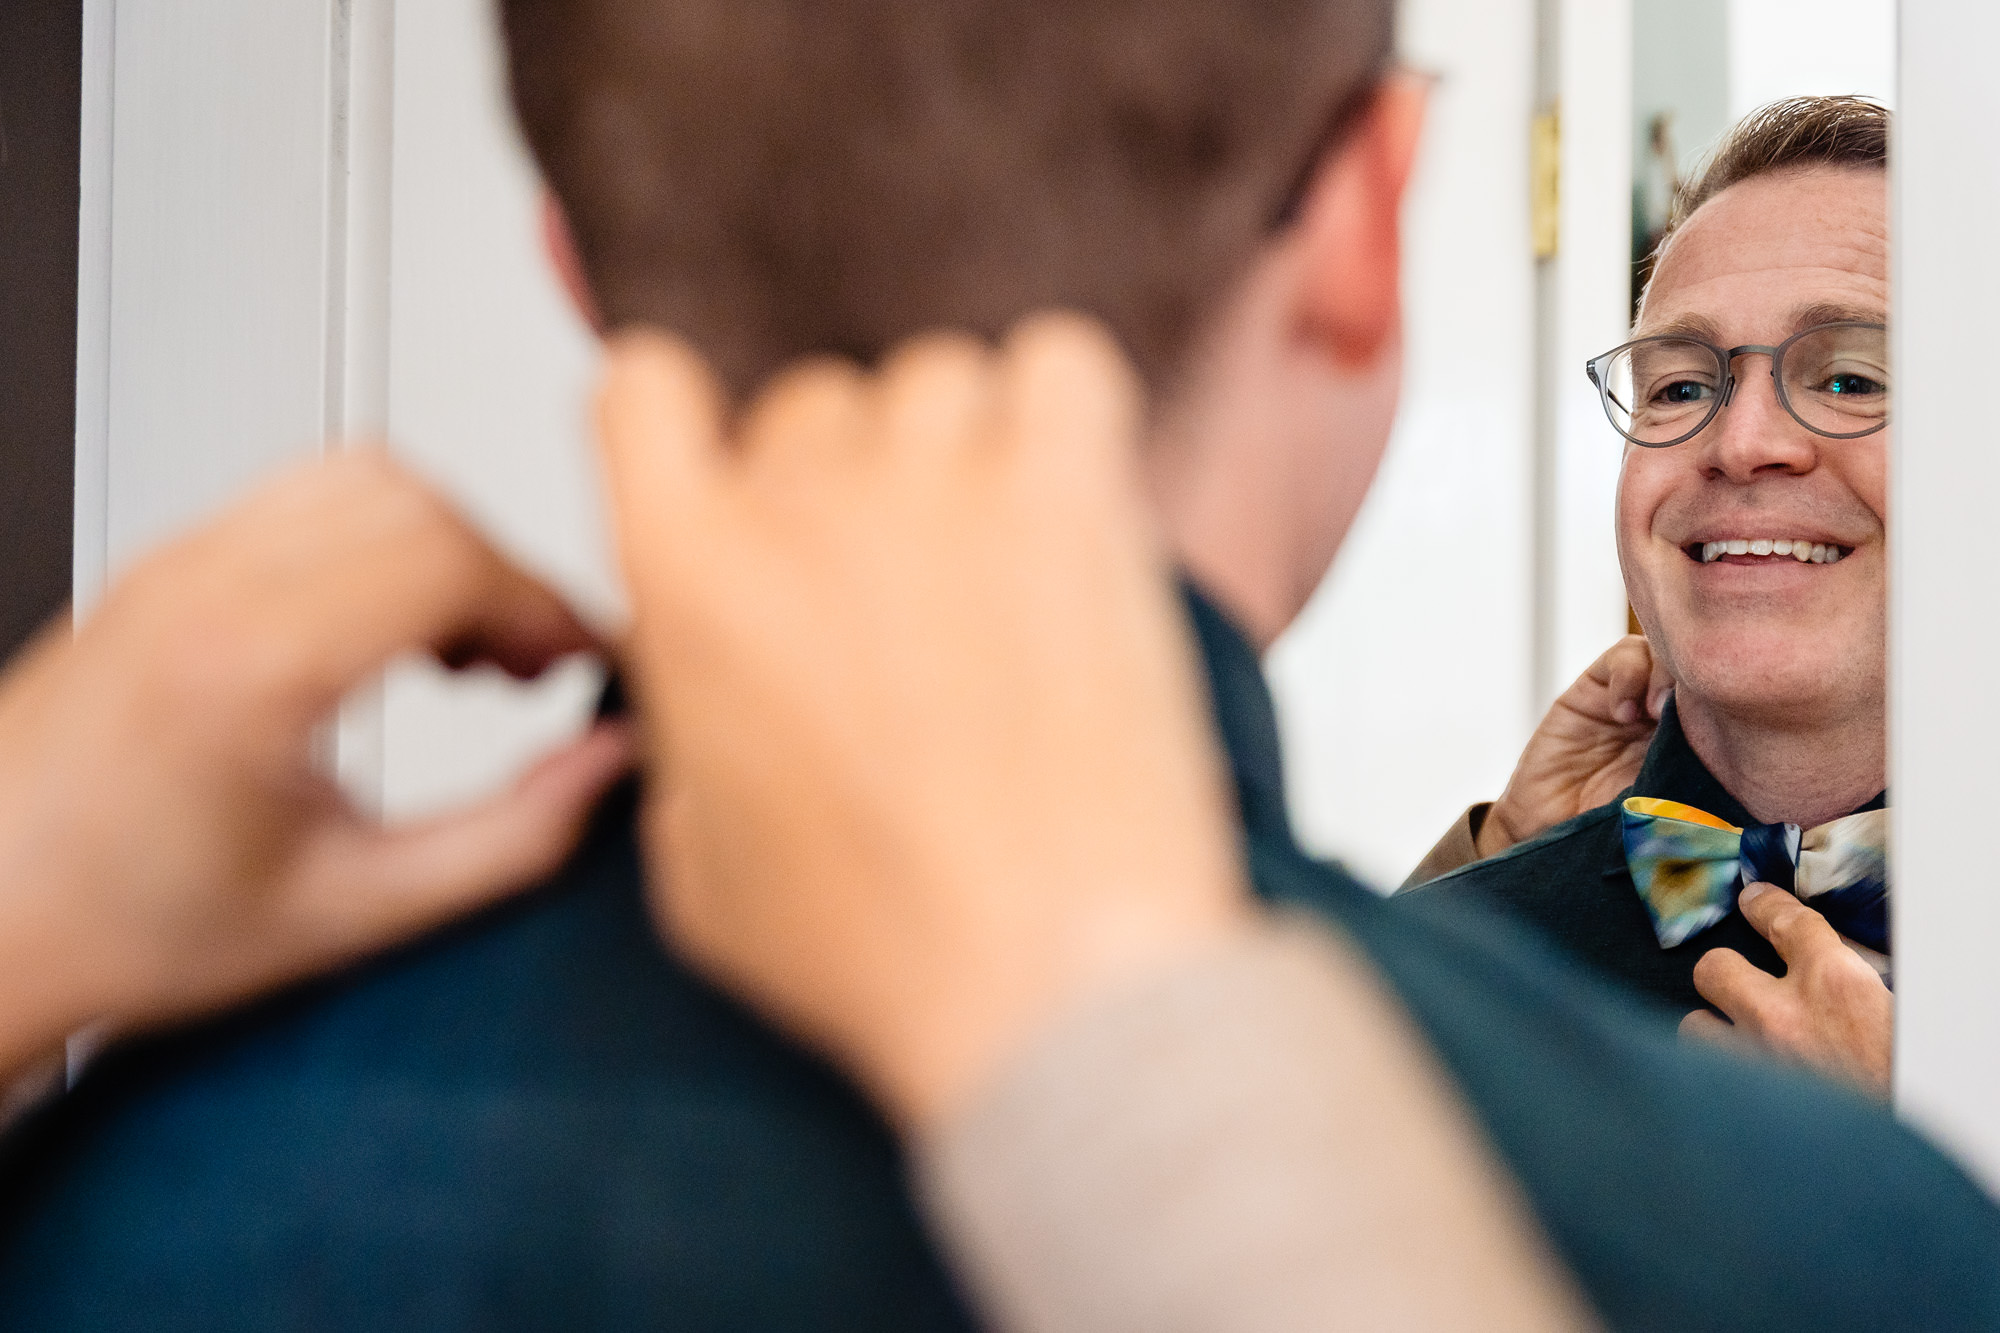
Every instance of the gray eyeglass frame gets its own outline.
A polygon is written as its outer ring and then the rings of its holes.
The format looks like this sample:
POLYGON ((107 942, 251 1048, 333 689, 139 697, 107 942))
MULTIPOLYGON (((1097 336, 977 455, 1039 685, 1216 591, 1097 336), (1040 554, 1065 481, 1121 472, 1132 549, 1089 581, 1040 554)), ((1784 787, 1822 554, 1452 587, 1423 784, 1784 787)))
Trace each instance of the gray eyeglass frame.
POLYGON ((1862 438, 1880 431, 1889 424, 1888 416, 1863 431, 1842 434, 1826 431, 1805 420, 1789 400, 1781 372, 1783 355, 1796 341, 1831 328, 1863 328, 1887 332, 1885 324, 1848 320, 1823 323, 1802 330, 1777 345, 1741 345, 1726 350, 1706 340, 1686 335, 1655 335, 1634 340, 1587 360, 1584 370, 1597 391, 1607 419, 1624 439, 1643 448, 1670 448, 1701 434, 1731 400, 1739 382, 1733 368, 1737 357, 1760 353, 1770 359, 1769 371, 1779 403, 1800 426, 1824 438, 1843 440, 1862 438), (1660 443, 1638 439, 1618 423, 1608 385, 1608 365, 1614 357, 1642 345, 1669 341, 1693 344, 1706 348, 1716 359, 1719 373, 1718 389, 1707 412, 1696 426, 1674 439, 1660 443))

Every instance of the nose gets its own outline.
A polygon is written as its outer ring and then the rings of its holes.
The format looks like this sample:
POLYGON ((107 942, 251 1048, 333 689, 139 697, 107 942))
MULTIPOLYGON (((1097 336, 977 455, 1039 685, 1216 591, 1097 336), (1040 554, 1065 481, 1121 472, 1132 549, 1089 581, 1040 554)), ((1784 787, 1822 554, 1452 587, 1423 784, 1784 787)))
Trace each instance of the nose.
POLYGON ((1776 475, 1801 475, 1817 466, 1820 438, 1796 421, 1781 404, 1767 354, 1747 353, 1736 360, 1734 380, 1720 412, 1694 441, 1704 475, 1741 484, 1776 475))

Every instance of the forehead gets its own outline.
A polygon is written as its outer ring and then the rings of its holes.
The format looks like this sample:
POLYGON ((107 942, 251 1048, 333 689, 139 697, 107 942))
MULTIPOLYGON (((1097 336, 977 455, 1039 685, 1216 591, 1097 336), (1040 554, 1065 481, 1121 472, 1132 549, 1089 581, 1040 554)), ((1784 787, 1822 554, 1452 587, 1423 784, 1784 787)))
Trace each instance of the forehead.
POLYGON ((1886 171, 1861 167, 1823 167, 1769 174, 1738 183, 1704 204, 1673 237, 1659 261, 1639 323, 1642 334, 1669 324, 1709 326, 1723 342, 1779 342, 1812 308, 1841 307, 1855 317, 1887 322, 1889 264, 1886 171))

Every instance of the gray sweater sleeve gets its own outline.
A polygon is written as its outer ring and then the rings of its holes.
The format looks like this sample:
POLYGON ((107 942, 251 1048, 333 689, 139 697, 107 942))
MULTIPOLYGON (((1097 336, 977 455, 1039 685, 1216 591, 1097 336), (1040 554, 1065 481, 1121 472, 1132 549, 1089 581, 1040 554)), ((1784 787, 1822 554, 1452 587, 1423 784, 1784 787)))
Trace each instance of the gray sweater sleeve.
POLYGON ((1420 1038, 1356 951, 1322 925, 1279 918, 1176 970, 1072 1013, 1008 1068, 975 1105, 914 1144, 916 1183, 930 1221, 982 1311, 1001 1328, 1028 1330, 1124 1329, 1561 1328, 1588 1326, 1591 1317, 1420 1038))

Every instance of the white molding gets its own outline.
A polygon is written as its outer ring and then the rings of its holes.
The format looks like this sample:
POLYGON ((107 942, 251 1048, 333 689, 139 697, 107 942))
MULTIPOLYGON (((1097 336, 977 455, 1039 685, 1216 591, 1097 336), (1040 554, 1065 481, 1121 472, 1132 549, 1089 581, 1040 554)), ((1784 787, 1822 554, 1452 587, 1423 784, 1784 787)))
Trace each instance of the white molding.
POLYGON ((330 330, 339 326, 328 291, 328 250, 339 232, 332 205, 335 98, 330 77, 335 36, 344 30, 346 6, 338 0, 118 0, 110 5, 109 62, 99 39, 97 78, 109 70, 109 188, 100 194, 108 213, 102 329, 102 431, 103 555, 83 564, 93 577, 112 574, 154 543, 189 526, 278 464, 317 451, 328 426, 330 330))
POLYGON ((102 592, 107 561, 112 216, 116 0, 84 0, 80 121, 78 282, 72 578, 72 603, 78 616, 86 614, 102 592))
POLYGON ((1561 117, 1559 247, 1554 263, 1553 329, 1542 345, 1549 385, 1546 499, 1548 529, 1539 536, 1551 550, 1538 596, 1545 609, 1535 718, 1626 629, 1626 594, 1615 545, 1615 498, 1623 451, 1583 373, 1584 360, 1624 341, 1629 325, 1631 223, 1632 9, 1630 0, 1560 0, 1557 67, 1561 117))
POLYGON ((2000 1186, 2000 1059, 1995 1058, 1995 1032, 2000 1023, 2000 970, 1992 960, 2000 934, 2000 887, 1977 849, 1993 825, 1994 756, 2000 752, 2000 692, 1993 684, 2000 645, 2000 567, 1991 556, 1990 530, 2000 506, 2000 463, 1989 387, 2000 346, 2000 271, 1988 261, 1995 218, 2000 216, 2000 147, 1995 147, 1990 53, 2000 46, 2000 7, 1935 0, 1903 0, 1899 18, 1899 114, 1892 167, 1893 321, 1899 400, 1891 483, 1891 767, 1895 889, 1893 916, 1898 1013, 1896 1087, 1899 1110, 1957 1152, 1991 1189, 2000 1186))
MULTIPOLYGON (((86 609, 116 571, 156 543, 198 521, 281 464, 318 453, 329 439, 384 432, 388 418, 394 0, 85 0, 85 34, 74 568, 75 602, 86 609)), ((384 754, 379 690, 365 690, 349 705, 329 738, 332 761, 357 799, 379 806, 384 754)))
MULTIPOLYGON (((328 247, 329 361, 327 439, 335 441, 378 441, 386 437, 389 421, 395 30, 395 0, 340 0, 343 24, 330 48, 337 105, 332 159, 334 231, 328 247)), ((335 766, 345 790, 358 804, 378 812, 383 806, 387 747, 383 688, 378 682, 348 698, 341 711, 335 742, 335 766)))

